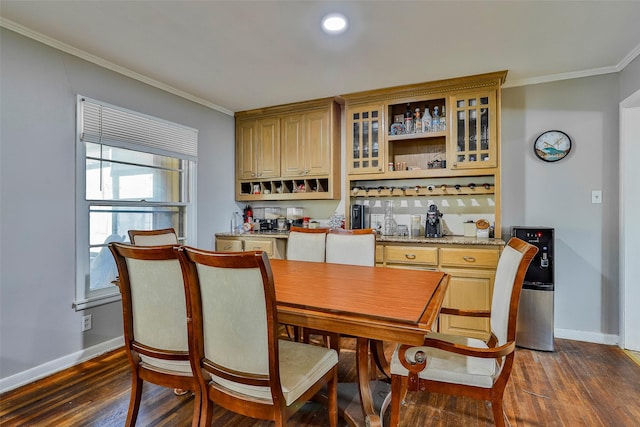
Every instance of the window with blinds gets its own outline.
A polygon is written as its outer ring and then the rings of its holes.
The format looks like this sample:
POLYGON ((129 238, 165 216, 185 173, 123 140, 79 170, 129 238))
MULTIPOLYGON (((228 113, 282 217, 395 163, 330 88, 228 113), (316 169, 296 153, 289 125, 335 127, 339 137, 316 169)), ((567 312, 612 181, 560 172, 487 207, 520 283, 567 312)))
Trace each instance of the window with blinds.
POLYGON ((77 106, 77 195, 77 245, 78 275, 75 306, 78 310, 120 299, 119 292, 113 283, 118 273, 107 244, 114 241, 129 242, 128 229, 147 229, 174 228, 183 243, 195 232, 194 204, 190 196, 195 185, 198 134, 197 130, 87 98, 78 95, 77 106))

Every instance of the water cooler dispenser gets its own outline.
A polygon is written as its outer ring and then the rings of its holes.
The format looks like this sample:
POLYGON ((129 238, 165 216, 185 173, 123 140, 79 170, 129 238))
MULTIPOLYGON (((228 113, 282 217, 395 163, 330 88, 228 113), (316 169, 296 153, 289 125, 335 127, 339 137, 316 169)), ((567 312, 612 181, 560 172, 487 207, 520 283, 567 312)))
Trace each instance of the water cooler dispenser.
POLYGON ((525 276, 520 301, 517 323, 516 346, 537 350, 554 351, 554 260, 553 256, 554 248, 554 229, 546 227, 512 227, 511 236, 519 238, 537 247, 539 251, 532 260, 525 276))

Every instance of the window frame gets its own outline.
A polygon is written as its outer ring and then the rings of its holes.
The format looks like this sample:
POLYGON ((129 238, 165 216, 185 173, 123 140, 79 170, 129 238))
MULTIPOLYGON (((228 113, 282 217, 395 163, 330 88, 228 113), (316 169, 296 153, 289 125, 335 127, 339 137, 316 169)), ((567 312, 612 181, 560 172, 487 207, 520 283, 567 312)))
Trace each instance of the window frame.
POLYGON ((185 193, 185 200, 180 202, 158 202, 103 200, 87 200, 86 195, 86 142, 83 138, 83 102, 88 101, 103 106, 171 126, 178 127, 194 131, 197 145, 197 130, 163 120, 85 97, 78 94, 77 99, 76 134, 76 157, 75 161, 76 179, 76 221, 76 233, 74 258, 76 267, 75 296, 72 306, 77 311, 122 300, 119 288, 115 285, 93 290, 90 289, 90 258, 87 253, 91 247, 90 238, 90 212, 92 207, 99 206, 142 206, 146 207, 163 206, 184 206, 184 236, 179 236, 181 243, 191 241, 196 245, 196 215, 197 209, 195 196, 197 181, 197 157, 185 156, 162 149, 155 150, 147 145, 128 142, 100 142, 106 145, 153 154, 157 154, 184 159, 185 193))

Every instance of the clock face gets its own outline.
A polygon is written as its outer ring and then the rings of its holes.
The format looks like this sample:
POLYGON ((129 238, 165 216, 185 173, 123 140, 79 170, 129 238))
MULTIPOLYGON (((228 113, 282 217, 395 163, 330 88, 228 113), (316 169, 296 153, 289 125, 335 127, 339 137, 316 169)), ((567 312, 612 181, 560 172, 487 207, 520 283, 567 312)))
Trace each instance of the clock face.
POLYGON ((571 140, 569 136, 561 131, 555 130, 551 130, 543 133, 535 140, 534 149, 536 156, 545 161, 550 162, 554 162, 562 159, 568 154, 571 148, 571 140))

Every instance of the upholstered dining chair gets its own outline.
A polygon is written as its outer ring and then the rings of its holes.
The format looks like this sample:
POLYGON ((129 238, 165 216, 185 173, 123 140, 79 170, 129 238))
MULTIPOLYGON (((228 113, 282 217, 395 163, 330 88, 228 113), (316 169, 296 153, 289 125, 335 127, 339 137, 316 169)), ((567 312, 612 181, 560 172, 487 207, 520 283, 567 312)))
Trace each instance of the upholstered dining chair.
MULTIPOLYGON (((287 242, 286 258, 289 260, 315 262, 325 262, 326 235, 330 229, 325 228, 316 228, 316 229, 292 226, 289 231, 287 242)), ((297 341, 302 341, 309 344, 310 330, 298 327, 293 327, 285 325, 288 335, 297 341)), ((319 331, 313 333, 323 335, 323 339, 326 345, 330 346, 335 342, 334 349, 337 344, 337 334, 327 334, 319 331)))
POLYGON ((356 265, 367 266, 375 266, 375 256, 376 234, 375 230, 371 229, 359 229, 353 230, 335 229, 331 229, 326 239, 326 262, 331 263, 356 265))
POLYGON ((172 245, 178 244, 178 238, 174 228, 165 228, 167 229, 145 230, 128 230, 128 234, 130 239, 131 244, 138 246, 149 246, 172 245))
MULTIPOLYGON (((326 244, 326 263, 344 264, 366 266, 375 266, 376 231, 372 229, 354 229, 350 230, 340 229, 331 229, 327 235, 326 244)), ((379 341, 371 341, 371 350, 374 357, 374 360, 381 370, 388 371, 387 365, 383 355, 383 344, 379 341)), ((332 344, 333 348, 340 349, 340 341, 341 337, 350 337, 343 335, 338 337, 330 336, 331 342, 336 341, 335 345, 332 344)))
MULTIPOLYGON (((126 422, 126 427, 135 425, 142 395, 143 381, 180 390, 194 390, 198 387, 189 362, 185 292, 182 273, 176 252, 173 245, 144 247, 120 243, 111 243, 109 247, 115 259, 119 276, 118 283, 122 297, 123 316, 125 347, 132 373, 132 388, 126 422)), ((194 415, 199 413, 199 401, 195 400, 194 415)))
MULTIPOLYGON (((201 401, 200 426, 211 426, 214 404, 234 412, 253 418, 273 420, 276 426, 285 426, 291 415, 327 384, 329 419, 331 427, 337 426, 337 353, 333 349, 296 342, 278 339, 278 320, 273 277, 267 255, 263 252, 211 252, 188 247, 177 248, 186 287, 189 340, 192 367, 198 382, 196 399, 201 401)), ((194 413, 194 426, 198 419, 194 413)))
MULTIPOLYGON (((167 229, 143 230, 128 230, 128 234, 132 244, 138 246, 149 246, 172 245, 179 245, 177 234, 173 228, 165 228, 167 229)), ((187 394, 189 390, 175 388, 174 393, 179 396, 187 394)))
POLYGON ((316 229, 291 226, 287 242, 286 256, 288 260, 292 260, 316 262, 324 262, 325 258, 326 236, 329 230, 325 228, 316 228, 316 229))
POLYGON ((507 423, 503 408, 503 397, 505 388, 509 379, 515 356, 516 323, 520 294, 525 274, 532 259, 539 249, 517 238, 511 238, 500 256, 497 268, 490 311, 469 311, 443 308, 440 313, 490 318, 491 334, 485 341, 473 338, 436 333, 430 333, 425 338, 423 346, 415 347, 404 345, 398 345, 392 357, 391 364, 392 389, 391 398, 391 416, 390 425, 394 427, 399 424, 401 402, 405 397, 407 390, 419 390, 467 397, 484 400, 491 402, 495 425, 501 427, 507 423))

